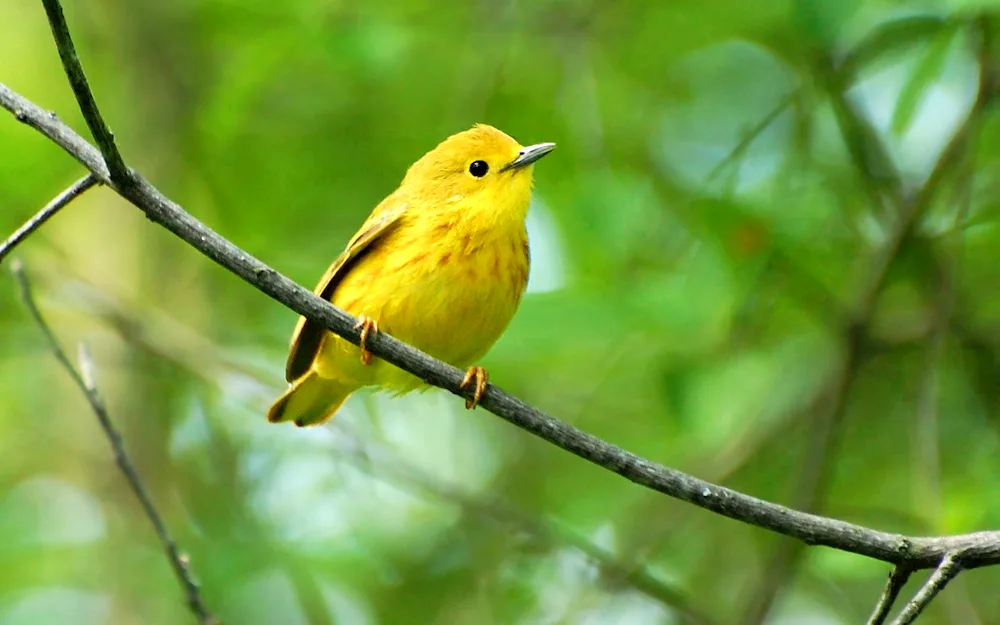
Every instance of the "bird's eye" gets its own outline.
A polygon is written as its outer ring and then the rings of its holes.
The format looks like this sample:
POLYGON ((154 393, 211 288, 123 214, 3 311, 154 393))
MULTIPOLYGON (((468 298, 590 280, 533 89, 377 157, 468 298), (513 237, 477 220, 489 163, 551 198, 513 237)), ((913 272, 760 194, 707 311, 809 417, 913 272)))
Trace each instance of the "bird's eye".
POLYGON ((469 171, 473 176, 478 177, 482 177, 486 175, 489 170, 489 166, 486 162, 481 160, 477 160, 472 163, 469 167, 469 171))

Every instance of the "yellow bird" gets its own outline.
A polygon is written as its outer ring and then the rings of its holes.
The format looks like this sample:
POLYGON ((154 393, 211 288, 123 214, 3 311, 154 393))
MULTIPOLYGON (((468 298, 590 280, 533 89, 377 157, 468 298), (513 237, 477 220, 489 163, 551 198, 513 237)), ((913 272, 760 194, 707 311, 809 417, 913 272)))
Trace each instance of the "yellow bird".
POLYGON ((526 288, 529 270, 529 250, 525 223, 533 183, 532 164, 556 148, 552 142, 524 147, 497 128, 481 124, 446 139, 409 168, 399 188, 378 205, 314 289, 318 295, 359 318, 361 348, 300 317, 294 332, 285 372, 290 388, 272 404, 267 416, 270 422, 292 421, 299 426, 317 425, 330 419, 352 392, 364 386, 375 386, 401 394, 424 386, 422 380, 381 360, 373 361, 364 344, 371 332, 383 331, 467 372, 462 387, 475 383, 474 399, 465 403, 467 408, 475 407, 487 386, 487 372, 473 363, 485 355, 507 327, 526 288))

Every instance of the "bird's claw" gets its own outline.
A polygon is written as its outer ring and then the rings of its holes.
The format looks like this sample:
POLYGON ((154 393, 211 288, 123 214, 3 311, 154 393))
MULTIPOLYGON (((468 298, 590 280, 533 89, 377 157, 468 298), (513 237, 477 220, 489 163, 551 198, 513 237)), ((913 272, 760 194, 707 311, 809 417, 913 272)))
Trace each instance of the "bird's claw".
POLYGON ((360 360, 363 365, 367 365, 371 362, 372 354, 366 348, 366 343, 370 334, 379 332, 377 323, 372 319, 364 315, 360 315, 353 329, 360 329, 359 347, 361 354, 360 360))
POLYGON ((466 409, 474 409, 478 404, 484 395, 488 382, 488 373, 483 367, 473 366, 468 369, 459 387, 461 389, 466 388, 471 382, 475 381, 475 390, 472 399, 466 399, 465 405, 466 409))

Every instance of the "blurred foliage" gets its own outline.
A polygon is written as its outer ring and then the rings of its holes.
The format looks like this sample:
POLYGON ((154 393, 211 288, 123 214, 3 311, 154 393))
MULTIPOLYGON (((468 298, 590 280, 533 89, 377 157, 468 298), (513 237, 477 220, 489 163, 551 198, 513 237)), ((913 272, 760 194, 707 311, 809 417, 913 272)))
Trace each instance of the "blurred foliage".
MULTIPOLYGON (((66 12, 92 86, 130 164, 205 222, 269 264, 310 287, 374 205, 396 185, 409 164, 447 135, 480 121, 497 125, 524 143, 553 140, 560 149, 536 168, 536 196, 530 219, 534 264, 530 290, 511 328, 485 361, 495 382, 529 402, 636 453, 764 498, 794 505, 809 468, 828 458, 829 477, 816 494, 827 514, 892 531, 921 534, 970 531, 1000 526, 1000 504, 992 495, 999 468, 1000 214, 994 171, 1000 158, 1000 124, 991 108, 976 118, 974 139, 957 158, 890 264, 854 365, 834 442, 817 455, 809 450, 849 346, 843 324, 898 215, 898 206, 872 200, 884 173, 859 166, 849 147, 860 138, 839 124, 829 85, 840 85, 883 144, 906 192, 920 186, 972 106, 977 84, 975 17, 1000 9, 996 0, 788 0, 625 3, 562 0, 441 3, 427 2, 67 0, 66 12), (819 68, 834 58, 834 82, 819 68)), ((102 392, 161 511, 191 560, 208 603, 230 625, 324 623, 742 623, 765 590, 779 538, 640 489, 435 390, 396 399, 361 393, 329 427, 304 431, 265 424, 262 413, 279 388, 293 315, 153 225, 109 191, 99 188, 71 205, 18 252, 25 259, 51 323, 68 346, 85 340, 95 355, 102 392)), ((0 625, 190 622, 178 587, 87 406, 48 353, 5 276, 0 290, 0 625)), ((768 623, 860 623, 868 616, 888 572, 886 564, 814 548, 780 580, 768 623)), ((39 2, 0 2, 0 80, 83 130, 39 2)), ((38 134, 0 115, 0 232, 10 232, 81 173, 79 167, 38 134)), ((921 623, 992 623, 1000 620, 1000 569, 965 573, 922 617, 921 623)))

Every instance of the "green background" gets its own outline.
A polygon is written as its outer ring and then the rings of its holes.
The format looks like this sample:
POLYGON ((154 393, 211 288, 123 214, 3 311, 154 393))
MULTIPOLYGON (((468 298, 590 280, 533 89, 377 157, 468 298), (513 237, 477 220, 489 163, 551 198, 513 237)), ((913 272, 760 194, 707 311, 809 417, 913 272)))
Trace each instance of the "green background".
MULTIPOLYGON (((560 148, 535 167, 531 285, 512 326, 484 361, 495 383, 543 410, 646 457, 753 495, 889 531, 920 535, 975 531, 1000 525, 996 477, 1000 471, 1000 333, 997 118, 991 109, 976 112, 974 139, 960 151, 890 263, 871 314, 861 315, 856 346, 845 326, 901 212, 885 188, 918 189, 972 105, 977 87, 976 47, 982 23, 1000 33, 1000 3, 992 1, 863 2, 859 0, 610 2, 565 0, 477 2, 274 0, 67 0, 66 14, 98 100, 130 165, 211 227, 267 263, 310 288, 377 202, 396 187, 406 167, 447 135, 479 122, 494 124, 525 144, 555 140, 560 148), (877 163, 860 164, 848 145, 872 151, 865 128, 884 146, 897 178, 886 182, 877 163), (839 125, 827 58, 864 124, 839 125)), ((151 494, 191 562, 209 607, 229 624, 520 623, 863 623, 882 589, 889 565, 823 548, 787 551, 791 541, 641 489, 436 390, 395 399, 362 392, 324 429, 267 425, 263 412, 282 387, 283 362, 295 316, 173 237, 104 188, 76 201, 15 253, 24 260, 47 318, 71 352, 83 340, 93 353, 100 389, 151 494)), ((0 279, 0 625, 190 622, 179 588, 86 403, 46 348, 5 270, 0 279)), ((85 132, 39 2, 0 2, 0 80, 85 132)), ((38 134, 0 114, 0 234, 8 233, 84 172, 38 134)), ((922 616, 921 623, 1000 623, 1000 570, 965 572, 922 616)))

